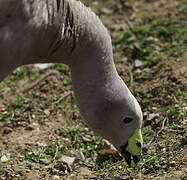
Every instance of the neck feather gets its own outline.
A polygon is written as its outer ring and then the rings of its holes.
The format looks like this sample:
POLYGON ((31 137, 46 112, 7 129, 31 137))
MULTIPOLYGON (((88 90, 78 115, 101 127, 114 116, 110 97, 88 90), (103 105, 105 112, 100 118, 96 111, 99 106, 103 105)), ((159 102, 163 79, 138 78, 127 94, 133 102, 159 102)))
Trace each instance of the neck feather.
POLYGON ((93 53, 87 56, 81 58, 83 58, 83 59, 79 65, 72 66, 71 68, 73 85, 76 98, 81 111, 81 113, 86 121, 92 126, 92 122, 93 120, 96 126, 96 121, 95 119, 91 119, 91 117, 95 117, 93 113, 96 113, 98 107, 102 102, 103 100, 108 98, 109 91, 111 91, 111 87, 115 84, 114 82, 118 80, 120 80, 113 62, 112 56, 106 56, 106 58, 102 59, 102 57, 97 56, 98 52, 95 52, 93 49, 93 53))
POLYGON ((113 60, 113 55, 111 39, 109 34, 107 30, 100 20, 91 10, 87 8, 79 2, 72 0, 67 1, 63 0, 68 3, 69 11, 71 18, 66 18, 68 23, 64 27, 65 33, 63 33, 63 46, 56 51, 54 55, 55 59, 60 59, 64 58, 68 60, 64 62, 70 65, 72 73, 72 78, 75 95, 79 106, 83 116, 85 120, 89 121, 90 114, 93 113, 100 100, 107 94, 106 92, 113 82, 119 79, 113 60), (71 33, 67 34, 67 29, 71 30, 71 33))

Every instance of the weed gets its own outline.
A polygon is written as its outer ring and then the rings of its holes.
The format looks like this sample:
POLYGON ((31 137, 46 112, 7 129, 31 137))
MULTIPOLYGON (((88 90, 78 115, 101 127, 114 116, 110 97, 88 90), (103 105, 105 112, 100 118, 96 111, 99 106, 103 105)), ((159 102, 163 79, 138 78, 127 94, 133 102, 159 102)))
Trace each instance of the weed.
POLYGON ((128 29, 115 38, 113 42, 115 51, 119 51, 124 50, 124 54, 126 55, 130 54, 126 51, 131 47, 131 51, 130 58, 135 59, 139 59, 144 61, 144 67, 151 67, 155 65, 163 59, 167 59, 169 55, 170 56, 178 57, 185 53, 187 49, 186 44, 187 34, 186 25, 182 22, 181 22, 176 17, 172 19, 154 20, 150 23, 144 24, 135 24, 132 28, 128 29), (176 43, 180 44, 180 48, 176 43), (169 54, 167 53, 169 49, 169 54))
POLYGON ((57 64, 56 67, 57 70, 61 72, 66 73, 70 71, 70 70, 69 66, 68 66, 64 64, 57 64))
POLYGON ((24 66, 19 68, 18 68, 14 71, 13 72, 11 78, 12 81, 17 81, 24 78, 25 77, 29 74, 29 70, 28 67, 24 66))
POLYGON ((38 163, 42 160, 45 159, 45 155, 40 153, 41 152, 33 152, 31 153, 30 153, 26 155, 26 159, 36 163, 38 163))

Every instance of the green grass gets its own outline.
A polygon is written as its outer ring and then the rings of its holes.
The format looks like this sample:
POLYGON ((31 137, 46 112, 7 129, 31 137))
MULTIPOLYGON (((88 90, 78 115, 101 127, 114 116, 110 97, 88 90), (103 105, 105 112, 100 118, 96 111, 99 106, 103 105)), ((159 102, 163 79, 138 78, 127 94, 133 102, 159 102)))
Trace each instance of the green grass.
POLYGON ((70 67, 64 64, 58 64, 54 67, 59 71, 65 73, 70 72, 70 67))
POLYGON ((22 67, 21 67, 17 69, 13 72, 11 77, 11 81, 16 81, 20 80, 29 75, 29 68, 26 66, 22 67))
MULTIPOLYGON (((187 38, 187 27, 185 21, 180 19, 182 16, 176 17, 178 16, 173 15, 173 17, 165 18, 158 20, 152 20, 152 21, 140 24, 135 24, 130 28, 127 26, 124 32, 123 32, 113 40, 114 48, 117 51, 123 51, 125 56, 129 56, 129 58, 134 60, 137 59, 144 61, 144 67, 151 67, 157 64, 162 60, 166 60, 167 61, 169 57, 178 57, 183 55, 187 50, 187 44, 186 46, 187 38)), ((184 14, 181 15, 184 16, 184 14)))
MULTIPOLYGON (((181 171, 184 173, 177 179, 186 179, 187 172, 183 170, 187 165, 183 158, 187 144, 187 132, 183 124, 186 119, 187 115, 182 109, 187 99, 187 95, 184 90, 180 81, 172 81, 170 78, 172 70, 172 60, 181 59, 187 51, 187 29, 186 25, 187 5, 186 0, 178 8, 172 11, 172 17, 163 17, 159 19, 142 19, 142 21, 132 22, 132 27, 126 26, 125 31, 119 31, 113 40, 114 48, 114 54, 125 56, 132 62, 136 59, 143 61, 144 63, 139 74, 132 72, 134 76, 134 85, 132 89, 140 100, 141 107, 148 115, 151 113, 159 113, 159 115, 143 128, 144 143, 145 147, 143 153, 140 163, 136 166, 129 166, 121 157, 109 155, 99 155, 98 153, 103 147, 104 142, 101 137, 88 130, 87 126, 79 121, 81 118, 72 96, 68 96, 65 100, 62 100, 63 95, 72 89, 72 83, 70 79, 70 68, 63 64, 58 64, 52 67, 62 75, 56 86, 54 82, 49 79, 44 80, 28 92, 23 92, 16 87, 22 87, 23 81, 29 82, 38 78, 41 72, 37 71, 31 66, 22 67, 13 72, 0 86, 2 90, 2 102, 5 104, 5 108, 0 109, 0 120, 2 124, 7 123, 13 125, 13 131, 20 127, 19 123, 23 121, 27 122, 32 114, 33 116, 32 120, 38 122, 41 126, 46 125, 45 122, 52 121, 60 115, 64 118, 68 119, 69 124, 62 129, 52 132, 59 138, 54 140, 49 140, 46 145, 33 147, 25 152, 25 156, 18 160, 11 157, 11 162, 5 163, 0 163, 0 176, 5 177, 10 166, 15 163, 32 170, 35 167, 41 167, 45 168, 49 166, 47 173, 51 175, 57 175, 66 177, 67 169, 67 165, 61 161, 61 155, 74 156, 72 152, 76 151, 80 151, 85 155, 85 160, 80 162, 76 162, 75 168, 70 174, 77 173, 78 167, 88 167, 96 175, 98 179, 111 178, 124 176, 124 177, 140 179, 140 175, 144 177, 161 178, 169 175, 176 171, 181 171), (5 91, 8 91, 8 100, 3 99, 5 91), (51 116, 46 116, 44 111, 48 109, 51 116), (143 87, 144 93, 138 90, 139 86, 143 87), (155 81, 160 83, 154 83, 155 81)), ((102 1, 102 5, 111 6, 110 0, 102 1)), ((91 1, 85 0, 87 5, 91 5, 91 1)), ((146 123, 147 114, 144 117, 146 123)), ((23 125, 24 128, 28 126, 23 125)))

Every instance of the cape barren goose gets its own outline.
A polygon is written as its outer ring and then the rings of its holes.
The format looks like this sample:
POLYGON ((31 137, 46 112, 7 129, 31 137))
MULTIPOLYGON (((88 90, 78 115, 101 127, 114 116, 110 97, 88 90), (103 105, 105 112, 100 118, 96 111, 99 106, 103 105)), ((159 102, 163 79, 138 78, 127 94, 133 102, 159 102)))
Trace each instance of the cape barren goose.
POLYGON ((135 162, 139 161, 139 156, 141 152, 143 142, 141 133, 142 115, 141 109, 137 101, 118 74, 113 61, 113 56, 111 40, 110 36, 107 30, 96 15, 89 9, 84 6, 80 1, 74 0, 0 0, 0 81, 13 70, 22 65, 36 63, 64 63, 70 66, 75 95, 83 117, 91 129, 113 144, 126 158, 127 162, 131 162, 131 158, 135 162))

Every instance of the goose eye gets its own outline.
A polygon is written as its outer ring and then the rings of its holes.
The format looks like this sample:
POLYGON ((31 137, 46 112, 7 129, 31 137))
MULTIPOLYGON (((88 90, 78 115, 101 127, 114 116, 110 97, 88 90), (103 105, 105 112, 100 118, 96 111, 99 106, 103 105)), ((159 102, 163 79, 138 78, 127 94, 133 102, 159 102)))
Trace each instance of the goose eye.
POLYGON ((127 117, 123 119, 123 121, 125 124, 128 123, 132 122, 134 120, 132 118, 128 117, 127 117))

